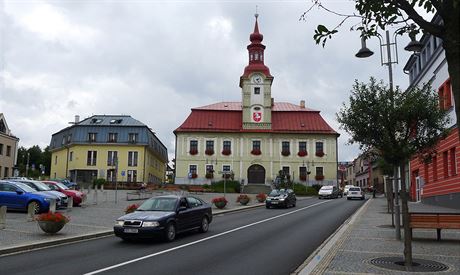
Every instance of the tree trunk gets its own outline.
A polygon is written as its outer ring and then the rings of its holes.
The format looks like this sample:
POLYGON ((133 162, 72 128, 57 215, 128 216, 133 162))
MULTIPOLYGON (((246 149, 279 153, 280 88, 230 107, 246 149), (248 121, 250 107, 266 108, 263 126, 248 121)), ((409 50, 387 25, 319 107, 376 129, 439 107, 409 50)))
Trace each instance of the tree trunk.
POLYGON ((404 251, 405 267, 412 267, 413 263, 412 256, 412 248, 411 243, 412 239, 410 227, 409 228, 410 222, 408 204, 408 198, 406 184, 405 162, 403 161, 401 165, 401 191, 402 213, 403 218, 404 236, 404 251))
MULTIPOLYGON (((448 65, 448 70, 451 82, 452 88, 452 92, 454 97, 455 107, 457 122, 460 122, 460 20, 458 19, 458 15, 460 11, 460 6, 457 1, 457 5, 454 4, 453 8, 445 11, 447 14, 443 17, 445 28, 445 33, 443 41, 443 47, 445 51, 446 58, 448 65)), ((460 134, 460 127, 457 128, 460 134)))

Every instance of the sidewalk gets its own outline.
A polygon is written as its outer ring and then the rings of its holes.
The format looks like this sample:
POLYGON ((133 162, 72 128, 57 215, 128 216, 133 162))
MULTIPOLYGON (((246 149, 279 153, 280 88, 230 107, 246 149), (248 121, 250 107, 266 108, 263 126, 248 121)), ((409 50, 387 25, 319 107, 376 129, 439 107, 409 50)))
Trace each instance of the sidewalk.
MULTIPOLYGON (((379 267, 370 262, 382 263, 374 259, 382 257, 397 257, 403 259, 404 245, 403 241, 404 235, 402 230, 402 241, 395 240, 395 229, 391 227, 391 214, 386 213, 386 199, 382 197, 367 200, 364 206, 316 251, 307 260, 294 274, 414 274, 414 272, 399 271, 387 268, 399 265, 393 264, 395 260, 388 265, 384 262, 384 267, 379 267)), ((447 265, 448 269, 441 274, 460 274, 460 230, 442 230, 442 241, 436 241, 436 229, 413 229, 413 236, 412 247, 414 262, 423 263, 418 267, 425 270, 425 260, 434 261, 441 264, 447 265)), ((410 204, 411 212, 417 209, 421 212, 432 211, 433 207, 421 204, 414 204, 410 204)), ((424 272, 415 274, 440 274, 441 270, 436 272, 424 272)), ((436 208, 435 211, 446 210, 445 208, 436 208)), ((447 209, 448 213, 453 211, 447 209)))
MULTIPOLYGON (((70 210, 57 210, 70 217, 70 221, 61 231, 56 234, 52 235, 45 234, 38 226, 37 222, 33 221, 27 221, 27 214, 20 212, 8 212, 6 216, 6 228, 0 231, 0 255, 52 245, 109 235, 113 234, 113 225, 115 220, 120 216, 124 215, 124 211, 128 205, 135 204, 140 204, 145 200, 138 200, 126 201, 126 190, 117 190, 117 202, 115 203, 115 190, 105 190, 104 193, 98 192, 97 201, 96 205, 93 195, 94 191, 90 193, 86 202, 82 207, 75 207, 70 210)), ((212 204, 213 215, 265 205, 257 202, 254 195, 249 195, 252 199, 247 206, 242 206, 235 201, 239 194, 228 193, 226 196, 228 203, 225 209, 218 209, 212 204)), ((220 193, 189 194, 198 197, 209 203, 215 197, 224 195, 220 193)), ((180 192, 154 192, 152 196, 172 194, 180 194, 180 192)))

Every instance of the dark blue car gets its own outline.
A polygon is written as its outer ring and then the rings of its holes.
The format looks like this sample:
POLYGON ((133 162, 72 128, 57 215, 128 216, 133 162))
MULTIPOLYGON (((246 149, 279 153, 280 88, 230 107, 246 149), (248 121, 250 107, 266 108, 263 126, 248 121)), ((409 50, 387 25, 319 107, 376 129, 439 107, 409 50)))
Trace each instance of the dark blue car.
POLYGON ((162 196, 154 197, 146 201, 133 213, 128 214, 118 218, 114 227, 114 231, 115 235, 125 240, 141 238, 151 238, 155 236, 162 236, 168 241, 173 241, 177 233, 198 229, 201 232, 207 232, 212 219, 211 206, 198 198, 193 197, 171 196, 162 196))
POLYGON ((40 193, 28 186, 20 182, 16 182, 0 181, 0 206, 7 206, 7 209, 23 210, 27 211, 29 205, 33 205, 34 212, 37 214, 49 211, 50 203, 51 199, 54 199, 54 197, 46 194, 40 193))

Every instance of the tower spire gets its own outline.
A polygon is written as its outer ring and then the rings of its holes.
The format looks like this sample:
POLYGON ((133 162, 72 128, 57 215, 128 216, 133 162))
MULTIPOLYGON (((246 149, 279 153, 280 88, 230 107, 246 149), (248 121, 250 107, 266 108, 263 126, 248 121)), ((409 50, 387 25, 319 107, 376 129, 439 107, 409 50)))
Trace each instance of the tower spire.
POLYGON ((251 33, 249 38, 251 43, 247 46, 249 60, 249 64, 245 67, 243 77, 247 77, 254 72, 258 72, 262 73, 267 77, 272 77, 270 74, 269 69, 264 63, 265 56, 264 55, 265 45, 262 44, 263 39, 263 35, 259 32, 258 19, 259 15, 257 12, 257 7, 256 5, 255 22, 254 29, 253 33, 251 33))

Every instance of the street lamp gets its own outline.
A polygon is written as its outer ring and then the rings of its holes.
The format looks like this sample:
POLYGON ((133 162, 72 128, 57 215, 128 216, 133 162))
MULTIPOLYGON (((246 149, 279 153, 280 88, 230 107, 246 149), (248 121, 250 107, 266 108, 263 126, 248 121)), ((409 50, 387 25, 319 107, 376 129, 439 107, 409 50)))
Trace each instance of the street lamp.
MULTIPOLYGON (((397 35, 401 33, 402 28, 396 30, 393 34, 394 38, 394 42, 390 42, 390 35, 388 30, 385 31, 386 40, 385 44, 384 44, 382 35, 376 33, 380 43, 381 65, 385 65, 388 66, 390 92, 393 93, 393 77, 392 64, 397 64, 398 62, 397 43, 396 39, 397 35), (395 51, 395 60, 392 60, 391 47, 394 47, 395 51), (385 47, 387 54, 387 58, 385 61, 384 54, 385 47)), ((423 44, 416 40, 415 25, 411 25, 408 30, 409 36, 411 40, 407 46, 404 49, 408 51, 416 52, 420 52, 423 47, 423 44)), ((399 241, 401 239, 400 226, 400 211, 398 194, 398 190, 395 190, 395 202, 394 209, 395 221, 396 237, 399 241)), ((361 58, 365 58, 373 55, 373 52, 366 47, 365 39, 363 36, 361 39, 361 48, 355 55, 356 57, 361 58)), ((394 180, 395 189, 399 189, 399 185, 397 183, 398 177, 398 173, 396 167, 394 170, 393 182, 394 180)))
POLYGON ((306 164, 304 160, 303 163, 303 165, 301 166, 306 167, 306 190, 307 192, 309 181, 309 176, 311 173, 310 168, 310 164, 313 168, 315 165, 313 159, 310 163, 310 161, 307 161, 306 164))

